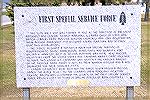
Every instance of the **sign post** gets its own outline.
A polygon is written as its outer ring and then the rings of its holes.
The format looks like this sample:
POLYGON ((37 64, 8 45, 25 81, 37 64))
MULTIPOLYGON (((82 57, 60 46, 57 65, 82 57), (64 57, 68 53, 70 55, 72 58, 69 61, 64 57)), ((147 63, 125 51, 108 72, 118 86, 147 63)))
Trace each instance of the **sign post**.
POLYGON ((126 100, 134 100, 134 86, 127 86, 126 89, 126 100))
POLYGON ((30 88, 23 88, 23 100, 30 100, 30 88))

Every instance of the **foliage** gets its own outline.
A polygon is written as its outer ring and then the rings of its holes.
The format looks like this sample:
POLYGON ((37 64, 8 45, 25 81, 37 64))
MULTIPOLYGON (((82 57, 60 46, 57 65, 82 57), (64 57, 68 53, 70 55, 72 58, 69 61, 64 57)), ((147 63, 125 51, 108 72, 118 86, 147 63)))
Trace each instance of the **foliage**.
POLYGON ((57 0, 53 0, 52 4, 50 5, 55 6, 60 6, 60 1, 57 0))
POLYGON ((31 7, 44 6, 60 6, 60 3, 56 0, 55 1, 50 4, 51 3, 47 4, 49 3, 5 3, 7 4, 6 9, 6 16, 8 16, 13 23, 14 21, 14 7, 31 7))

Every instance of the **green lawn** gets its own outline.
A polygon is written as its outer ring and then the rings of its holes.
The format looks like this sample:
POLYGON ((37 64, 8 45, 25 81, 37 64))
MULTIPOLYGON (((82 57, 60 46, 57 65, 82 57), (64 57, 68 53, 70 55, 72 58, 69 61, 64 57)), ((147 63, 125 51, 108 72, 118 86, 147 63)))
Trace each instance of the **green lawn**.
POLYGON ((2 15, 6 15, 6 12, 2 12, 2 15))
MULTIPOLYGON (((1 91, 0 92, 0 96, 3 96, 3 100, 20 100, 22 95, 21 89, 17 89, 16 87, 16 83, 15 64, 15 59, 14 42, 14 36, 13 27, 11 25, 7 26, 1 27, 2 31, 0 31, 0 58, 1 56, 0 63, 0 71, 1 69, 0 82, 1 82, 0 87, 1 91)), ((141 51, 142 55, 141 60, 142 60, 141 69, 141 82, 142 80, 141 88, 145 87, 145 89, 149 89, 150 79, 150 22, 146 23, 146 22, 143 23, 142 21, 142 45, 141 43, 142 48, 141 51)), ((76 97, 72 98, 52 98, 51 100, 87 100, 98 100, 101 98, 91 98, 93 97, 79 98, 76 97)), ((147 90, 147 95, 150 95, 149 92, 150 90, 147 90)), ((36 98, 35 100, 42 100, 40 99, 36 98)), ((50 100, 45 98, 44 100, 50 100)), ((118 100, 120 100, 119 98, 118 100)))

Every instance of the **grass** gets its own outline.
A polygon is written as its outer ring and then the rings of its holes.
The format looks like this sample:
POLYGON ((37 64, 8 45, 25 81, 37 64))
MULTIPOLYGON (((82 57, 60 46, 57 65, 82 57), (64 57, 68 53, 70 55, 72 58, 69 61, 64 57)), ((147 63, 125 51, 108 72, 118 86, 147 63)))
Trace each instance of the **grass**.
POLYGON ((141 44, 142 48, 141 52, 142 50, 141 54, 142 52, 142 66, 141 64, 142 71, 144 71, 146 73, 150 73, 149 70, 150 72, 150 57, 149 59, 150 55, 150 23, 148 23, 145 25, 146 24, 142 25, 142 46, 141 44))
MULTIPOLYGON (((1 93, 0 96, 3 96, 3 100, 20 100, 22 96, 21 93, 22 90, 16 88, 16 81, 15 64, 15 60, 14 43, 14 38, 13 27, 10 25, 8 26, 1 27, 2 31, 0 31, 0 58, 1 56, 0 63, 0 71, 1 69, 0 82, 1 82, 0 87, 1 91, 0 92, 1 93)), ((141 75, 142 84, 145 84, 146 84, 145 89, 149 89, 150 79, 150 22, 147 23, 143 22, 146 24, 142 24, 142 50, 141 48, 142 55, 141 60, 142 58, 142 66, 141 64, 142 72, 141 70, 142 76, 141 75)), ((99 98, 86 97, 84 98, 77 97, 69 98, 59 98, 55 97, 50 99, 53 100, 89 100, 103 100, 99 98)), ((41 98, 32 98, 36 100, 41 100, 41 98)), ((150 90, 147 90, 147 95, 150 95, 149 92, 150 90)), ((42 100, 49 100, 50 98, 45 98, 42 100)), ((107 100, 109 98, 105 99, 104 100, 107 100)), ((144 85, 140 86, 142 87, 144 85)), ((117 100, 117 99, 118 98, 114 99, 117 100)), ((110 100, 112 100, 111 98, 110 100)), ((118 100, 120 100, 119 98, 118 100)))
POLYGON ((2 83, 1 87, 2 86, 0 89, 2 90, 1 94, 4 95, 8 92, 11 93, 12 90, 15 90, 15 79, 16 79, 15 75, 16 77, 15 72, 15 62, 14 47, 14 38, 13 27, 10 25, 2 27, 2 31, 0 37, 1 42, 0 45, 1 43, 0 48, 0 56, 1 58, 0 63, 0 67, 1 71, 0 80, 2 83))
POLYGON ((2 12, 2 15, 6 15, 6 12, 2 12))

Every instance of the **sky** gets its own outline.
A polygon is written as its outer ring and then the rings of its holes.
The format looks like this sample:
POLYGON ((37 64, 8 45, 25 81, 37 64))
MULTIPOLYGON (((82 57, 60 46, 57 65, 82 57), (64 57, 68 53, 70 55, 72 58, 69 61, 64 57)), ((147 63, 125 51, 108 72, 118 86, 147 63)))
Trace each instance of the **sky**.
POLYGON ((9 2, 11 0, 3 0, 3 2, 9 2))
POLYGON ((11 1, 9 0, 2 0, 3 2, 3 8, 7 5, 4 3, 11 1))

